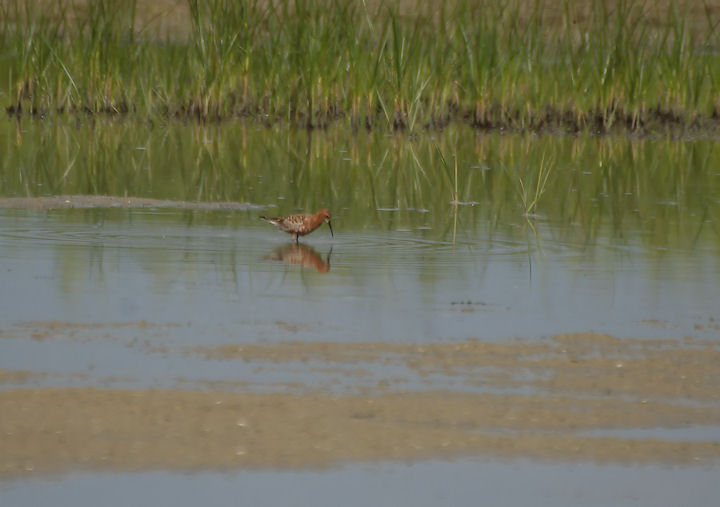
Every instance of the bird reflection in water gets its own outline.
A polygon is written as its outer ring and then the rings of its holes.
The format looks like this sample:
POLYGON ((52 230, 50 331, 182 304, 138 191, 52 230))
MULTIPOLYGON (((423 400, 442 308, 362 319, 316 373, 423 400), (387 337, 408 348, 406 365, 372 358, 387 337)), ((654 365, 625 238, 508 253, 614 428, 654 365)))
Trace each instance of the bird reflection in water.
POLYGON ((312 267, 319 273, 327 273, 330 269, 330 257, 332 248, 328 254, 326 260, 323 260, 319 253, 310 246, 300 243, 291 243, 280 247, 264 257, 267 260, 280 261, 289 265, 305 267, 312 267))

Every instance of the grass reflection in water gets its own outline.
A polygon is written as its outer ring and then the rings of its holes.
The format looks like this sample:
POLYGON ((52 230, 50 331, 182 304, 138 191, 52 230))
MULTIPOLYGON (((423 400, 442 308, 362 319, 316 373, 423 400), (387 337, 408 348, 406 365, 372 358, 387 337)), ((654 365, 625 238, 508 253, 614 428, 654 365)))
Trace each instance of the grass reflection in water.
POLYGON ((539 219, 563 226, 557 230, 572 237, 553 240, 595 243, 600 229, 610 228, 612 241, 626 242, 628 231, 642 231, 639 239, 651 247, 689 248, 706 235, 715 245, 720 237, 720 174, 720 153, 712 140, 677 141, 673 140, 524 135, 480 134, 468 128, 450 128, 440 134, 415 136, 360 132, 353 134, 341 129, 313 133, 284 129, 257 129, 238 122, 209 127, 176 123, 154 127, 131 121, 97 121, 72 125, 25 120, 0 122, 0 196, 103 195, 209 202, 245 202, 278 207, 271 214, 286 214, 328 207, 338 219, 339 230, 414 228, 428 239, 450 241, 454 232, 473 229, 483 220, 493 228, 513 226, 522 235, 529 221, 539 219))

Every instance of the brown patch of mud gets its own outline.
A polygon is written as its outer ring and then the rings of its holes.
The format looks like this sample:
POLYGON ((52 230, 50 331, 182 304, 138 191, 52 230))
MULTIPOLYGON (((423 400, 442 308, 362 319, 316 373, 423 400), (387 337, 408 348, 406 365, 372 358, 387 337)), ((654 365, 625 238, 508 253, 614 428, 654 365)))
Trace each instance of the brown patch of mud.
POLYGON ((12 197, 0 198, 0 208, 13 209, 27 209, 34 210, 61 209, 116 208, 135 209, 139 208, 168 209, 203 210, 238 210, 259 209, 265 207, 248 203, 226 202, 198 202, 165 200, 146 198, 91 195, 66 195, 64 196, 20 197, 12 197))
POLYGON ((654 319, 646 319, 639 322, 646 326, 655 328, 664 329, 679 329, 679 327, 675 325, 669 323, 665 321, 654 319))
POLYGON ((240 360, 308 369, 332 376, 351 371, 363 378, 376 377, 377 383, 350 393, 338 393, 319 382, 289 386, 263 383, 264 392, 249 392, 254 385, 232 380, 198 382, 191 379, 177 379, 185 389, 143 389, 49 388, 0 390, 0 477, 44 476, 78 470, 128 471, 165 469, 174 471, 244 468, 314 469, 352 461, 446 459, 475 456, 505 459, 525 458, 569 462, 672 464, 706 464, 720 461, 720 442, 710 436, 700 442, 692 427, 720 428, 720 343, 692 339, 676 340, 621 339, 600 333, 561 334, 544 340, 489 343, 474 341, 446 344, 343 343, 339 342, 232 345, 193 348, 193 352, 214 360, 240 360), (376 374, 377 366, 401 364, 425 379, 413 390, 401 390, 404 381, 393 367, 390 375, 376 374), (453 378, 470 389, 438 388, 432 373, 453 378), (684 439, 656 438, 652 429, 679 430, 684 439), (491 386, 496 390, 473 392, 474 385, 491 386), (631 437, 622 436, 625 430, 636 430, 631 437))
MULTIPOLYGON (((38 320, 34 321, 25 321, 15 324, 16 327, 23 328, 30 328, 35 329, 42 328, 49 331, 68 330, 81 330, 108 328, 140 328, 157 327, 158 324, 150 323, 144 320, 124 322, 109 322, 105 323, 97 322, 81 322, 83 323, 54 320, 38 320)), ((179 324, 171 324, 172 326, 179 327, 179 324)))
POLYGON ((97 339, 110 339, 114 337, 111 331, 121 329, 136 329, 140 331, 155 329, 178 328, 180 324, 158 324, 150 323, 144 320, 126 322, 90 323, 79 323, 54 320, 50 321, 26 321, 17 323, 10 329, 0 330, 0 339, 24 339, 29 338, 33 340, 40 341, 59 339, 69 339, 80 342, 85 342, 97 339))
POLYGON ((36 373, 24 370, 4 370, 0 369, 0 385, 7 384, 22 384, 41 379, 46 377, 48 375, 41 373, 36 373))
POLYGON ((304 324, 293 324, 283 321, 279 320, 274 322, 276 326, 284 331, 289 332, 294 334, 303 331, 311 331, 311 326, 304 324))
POLYGON ((720 424, 720 409, 693 410, 660 404, 625 403, 614 401, 584 401, 561 398, 484 395, 452 392, 389 393, 370 397, 353 396, 266 394, 239 394, 187 391, 137 391, 84 388, 1 391, 0 401, 0 477, 44 475, 77 470, 124 471, 150 469, 188 470, 249 467, 299 468, 320 468, 347 461, 408 460, 482 455, 503 458, 527 457, 555 460, 589 460, 600 463, 696 463, 720 459, 720 443, 588 437, 578 433, 578 429, 615 427, 622 421, 651 425, 673 424, 686 419, 720 424))
POLYGON ((42 372, 35 372, 24 370, 4 370, 0 369, 0 386, 7 385, 17 385, 30 384, 41 380, 52 379, 65 379, 81 380, 86 379, 86 376, 81 374, 54 374, 42 372))
POLYGON ((364 363, 385 365, 400 364, 424 377, 434 374, 455 377, 468 385, 482 385, 507 388, 530 387, 546 391, 586 396, 626 395, 646 399, 667 398, 698 401, 720 401, 720 343, 689 339, 679 342, 671 340, 625 339, 593 333, 558 334, 547 340, 488 343, 473 340, 449 344, 395 344, 384 342, 345 343, 335 342, 291 342, 278 344, 225 345, 193 348, 192 352, 210 359, 234 360, 239 359, 250 362, 294 363, 315 362, 342 365, 364 363))

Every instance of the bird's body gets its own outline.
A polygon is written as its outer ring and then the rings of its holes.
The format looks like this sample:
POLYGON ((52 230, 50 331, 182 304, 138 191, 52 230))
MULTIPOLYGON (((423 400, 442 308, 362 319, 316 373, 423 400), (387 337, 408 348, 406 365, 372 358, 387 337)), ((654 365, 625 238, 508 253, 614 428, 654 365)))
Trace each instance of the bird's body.
POLYGON ((323 223, 327 223, 330 228, 331 235, 334 235, 330 221, 331 217, 330 211, 324 208, 313 214, 297 214, 281 217, 274 217, 260 216, 260 218, 276 226, 281 230, 290 234, 297 244, 299 236, 303 236, 309 234, 319 227, 323 223))

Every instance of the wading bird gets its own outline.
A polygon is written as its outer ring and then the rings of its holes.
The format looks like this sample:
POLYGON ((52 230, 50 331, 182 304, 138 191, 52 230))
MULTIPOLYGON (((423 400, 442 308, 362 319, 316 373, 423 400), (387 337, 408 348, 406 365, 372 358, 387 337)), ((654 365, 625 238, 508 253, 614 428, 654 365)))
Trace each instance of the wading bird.
POLYGON ((278 229, 291 234, 293 240, 297 243, 299 236, 303 236, 312 232, 320 226, 324 222, 328 224, 333 238, 334 235, 331 224, 331 212, 324 208, 313 214, 297 214, 281 217, 274 217, 260 216, 260 218, 278 227, 278 229))

